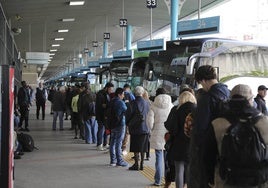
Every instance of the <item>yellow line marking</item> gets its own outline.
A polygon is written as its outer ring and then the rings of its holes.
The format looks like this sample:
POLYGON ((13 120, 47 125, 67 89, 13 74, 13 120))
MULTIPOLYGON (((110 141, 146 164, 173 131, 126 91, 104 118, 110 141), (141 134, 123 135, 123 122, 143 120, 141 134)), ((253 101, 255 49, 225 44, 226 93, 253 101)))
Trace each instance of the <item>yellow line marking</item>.
MULTIPOLYGON (((153 184, 154 180, 155 169, 147 165, 144 165, 144 170, 139 170, 139 172, 151 182, 152 182, 153 184)), ((132 159, 133 153, 128 153, 124 158, 128 163, 132 165, 134 164, 134 160, 132 159)), ((160 187, 164 188, 164 186, 165 182, 164 177, 161 182, 161 186, 154 186, 152 185, 144 187, 147 188, 153 188, 157 187, 162 188, 160 187)), ((168 187, 171 188, 175 188, 175 184, 174 182, 168 187)))

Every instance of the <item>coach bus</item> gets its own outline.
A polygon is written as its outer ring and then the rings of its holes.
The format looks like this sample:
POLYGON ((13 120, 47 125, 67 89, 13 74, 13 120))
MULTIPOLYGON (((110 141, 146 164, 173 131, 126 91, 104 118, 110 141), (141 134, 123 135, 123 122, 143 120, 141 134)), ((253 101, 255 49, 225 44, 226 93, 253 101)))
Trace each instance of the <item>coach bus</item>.
POLYGON ((204 38, 202 39, 192 39, 171 41, 167 42, 165 51, 153 52, 150 53, 148 62, 146 63, 143 85, 151 95, 155 95, 155 90, 159 87, 164 87, 173 96, 178 96, 181 84, 187 84, 194 88, 198 88, 194 80, 194 74, 198 67, 204 65, 212 65, 218 72, 218 81, 225 82, 237 77, 241 76, 264 77, 268 76, 268 45, 254 44, 254 43, 239 41, 229 39, 211 38, 204 38))

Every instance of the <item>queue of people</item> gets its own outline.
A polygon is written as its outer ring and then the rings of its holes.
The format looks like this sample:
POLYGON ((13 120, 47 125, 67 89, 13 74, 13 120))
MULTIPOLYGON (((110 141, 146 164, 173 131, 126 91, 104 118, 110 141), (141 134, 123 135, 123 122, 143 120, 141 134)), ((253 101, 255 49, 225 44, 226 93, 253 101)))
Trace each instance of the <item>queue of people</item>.
MULTIPOLYGON (((257 119, 253 126, 257 127, 261 141, 266 149, 268 142, 268 120, 265 99, 268 88, 261 84, 258 88, 258 95, 254 98, 251 88, 247 85, 239 84, 230 91, 226 85, 218 82, 215 69, 210 65, 200 66, 195 75, 195 81, 202 87, 196 92, 190 87, 182 88, 178 97, 178 105, 173 105, 171 99, 164 88, 157 88, 154 100, 150 100, 147 91, 141 86, 134 87, 134 94, 131 93, 130 85, 126 84, 123 88, 119 87, 114 90, 114 86, 111 82, 106 83, 105 87, 95 94, 90 90, 89 83, 74 86, 67 100, 66 89, 63 85, 57 91, 51 91, 47 94, 36 90, 45 98, 53 92, 53 97, 48 97, 53 105, 51 111, 53 118, 52 130, 57 130, 57 118, 60 125, 59 130, 63 130, 63 119, 66 108, 66 101, 70 101, 71 129, 75 131, 74 139, 82 138, 88 144, 96 144, 97 150, 102 151, 109 149, 110 157, 110 166, 120 166, 127 167, 131 171, 144 170, 144 160, 150 158, 150 148, 155 150, 155 163, 154 186, 161 186, 162 177, 166 178, 164 187, 169 187, 173 181, 177 188, 204 188, 213 187, 217 188, 224 187, 228 188, 249 187, 268 187, 268 166, 266 167, 267 154, 260 163, 265 165, 258 173, 262 178, 254 176, 249 171, 247 175, 254 180, 243 184, 240 180, 234 181, 230 176, 237 177, 230 172, 227 176, 220 172, 219 165, 222 169, 222 148, 225 133, 241 120, 258 114, 262 117, 257 119), (123 157, 128 152, 133 152, 134 165, 130 166, 123 157), (129 142, 129 151, 127 147, 129 142), (111 127, 111 119, 113 124, 111 127)), ((19 91, 18 102, 21 116, 19 128, 23 129, 21 123, 25 121, 25 130, 28 131, 28 111, 31 104, 26 82, 22 82, 22 86, 19 91)), ((36 114, 39 119, 39 109, 42 108, 42 119, 45 118, 42 103, 36 114)), ((245 178, 241 172, 241 179, 245 178)))

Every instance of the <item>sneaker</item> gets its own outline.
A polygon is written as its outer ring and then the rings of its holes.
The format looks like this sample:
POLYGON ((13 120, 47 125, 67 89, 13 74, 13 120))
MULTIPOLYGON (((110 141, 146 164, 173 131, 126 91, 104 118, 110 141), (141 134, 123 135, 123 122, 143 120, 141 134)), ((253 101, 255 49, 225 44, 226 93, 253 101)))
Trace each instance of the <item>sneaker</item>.
POLYGON ((115 167, 117 165, 115 163, 111 163, 110 166, 115 167))
POLYGON ((153 186, 161 186, 160 182, 159 184, 157 183, 156 183, 153 183, 153 186))
POLYGON ((109 147, 109 144, 108 144, 104 146, 104 149, 109 149, 110 145, 109 147))
POLYGON ((117 166, 126 167, 128 166, 128 163, 124 161, 121 162, 116 164, 117 166))
POLYGON ((101 143, 98 147, 97 145, 97 150, 99 151, 103 151, 104 149, 102 144, 101 143))
POLYGON ((125 156, 129 153, 125 150, 122 151, 123 156, 125 156))
POLYGON ((29 132, 31 131, 27 128, 23 129, 27 132, 29 132))

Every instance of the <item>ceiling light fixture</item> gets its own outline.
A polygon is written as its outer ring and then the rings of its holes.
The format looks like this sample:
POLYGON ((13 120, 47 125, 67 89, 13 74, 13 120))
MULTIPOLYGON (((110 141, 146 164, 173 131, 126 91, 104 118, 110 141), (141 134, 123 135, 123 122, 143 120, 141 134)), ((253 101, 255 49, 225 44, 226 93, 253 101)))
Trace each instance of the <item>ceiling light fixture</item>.
POLYGON ((50 52, 56 52, 58 50, 56 49, 50 49, 50 52))
POLYGON ((61 29, 63 30, 58 30, 58 32, 68 32, 70 30, 66 29, 61 29))
POLYGON ((62 19, 62 22, 70 22, 75 21, 75 18, 66 18, 62 19))
POLYGON ((70 1, 69 4, 70 6, 83 5, 84 5, 85 1, 70 1))
POLYGON ((59 47, 61 45, 59 44, 52 44, 52 47, 59 47))
POLYGON ((57 41, 61 41, 65 39, 63 38, 56 38, 53 40, 57 41))

